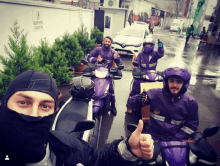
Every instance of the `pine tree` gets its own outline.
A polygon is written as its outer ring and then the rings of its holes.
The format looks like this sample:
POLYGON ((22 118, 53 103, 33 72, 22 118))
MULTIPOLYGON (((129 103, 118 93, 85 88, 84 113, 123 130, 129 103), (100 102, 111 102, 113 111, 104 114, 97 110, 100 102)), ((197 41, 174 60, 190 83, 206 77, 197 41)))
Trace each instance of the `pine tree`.
POLYGON ((61 53, 65 53, 65 56, 68 62, 68 67, 74 66, 74 67, 78 66, 81 62, 81 58, 83 57, 83 52, 77 38, 73 35, 71 35, 67 33, 65 33, 63 37, 62 35, 62 39, 57 38, 56 40, 55 38, 55 43, 56 47, 52 50, 55 51, 61 51, 61 53))
POLYGON ((98 44, 102 44, 103 37, 103 33, 96 27, 94 27, 94 28, 91 32, 91 36, 90 34, 91 39, 95 39, 95 42, 98 44))
POLYGON ((65 56, 65 53, 61 53, 59 46, 55 43, 53 44, 52 49, 49 45, 47 40, 45 39, 40 41, 40 45, 36 48, 34 48, 34 56, 35 54, 34 61, 36 62, 35 66, 36 68, 35 69, 46 72, 52 76, 57 84, 57 86, 60 86, 61 84, 70 83, 72 75, 68 67, 68 62, 65 56))
MULTIPOLYGON (((53 78, 54 78, 57 84, 57 86, 59 86, 63 84, 71 83, 72 73, 73 72, 69 71, 68 62, 66 58, 65 57, 65 53, 61 53, 60 49, 59 51, 53 51, 52 54, 55 54, 51 56, 53 56, 53 63, 51 65, 47 64, 46 64, 47 66, 53 74, 53 78)), ((52 49, 57 49, 56 46, 57 48, 56 44, 54 44, 52 49)))
POLYGON ((40 45, 38 47, 34 47, 32 48, 34 56, 33 61, 33 65, 34 67, 32 68, 38 70, 43 71, 49 74, 53 77, 54 74, 52 73, 51 68, 52 68, 51 65, 53 61, 51 53, 51 48, 48 43, 48 42, 45 37, 45 39, 43 41, 41 38, 40 45))
POLYGON ((87 54, 93 49, 94 49, 96 44, 95 43, 96 39, 91 39, 90 41, 89 37, 89 33, 87 32, 87 28, 82 24, 80 28, 74 33, 74 36, 76 36, 79 42, 80 46, 81 46, 85 56, 87 54))
POLYGON ((20 27, 17 22, 16 20, 15 22, 12 29, 11 27, 10 29, 13 35, 13 37, 12 38, 9 34, 9 43, 8 43, 10 50, 5 46, 4 46, 6 54, 9 56, 7 57, 3 57, 5 56, 0 55, 0 59, 4 67, 3 71, 0 71, 0 98, 3 97, 10 82, 18 75, 23 72, 27 70, 32 69, 33 61, 33 56, 32 52, 28 46, 27 43, 26 36, 27 38, 27 32, 24 36, 23 33, 24 29, 20 30, 19 31, 20 27))

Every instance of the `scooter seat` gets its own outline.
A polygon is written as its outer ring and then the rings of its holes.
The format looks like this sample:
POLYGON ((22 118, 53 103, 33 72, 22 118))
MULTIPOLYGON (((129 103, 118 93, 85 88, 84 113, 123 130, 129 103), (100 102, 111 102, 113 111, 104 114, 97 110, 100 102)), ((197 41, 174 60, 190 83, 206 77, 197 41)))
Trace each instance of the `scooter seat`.
MULTIPOLYGON (((57 120, 57 124, 56 125, 55 130, 61 131, 67 133, 72 132, 74 129, 77 122, 82 121, 87 119, 88 107, 88 103, 84 101, 71 100, 63 109, 59 116, 57 120)), ((75 132, 77 137, 84 133, 82 132, 75 132)))

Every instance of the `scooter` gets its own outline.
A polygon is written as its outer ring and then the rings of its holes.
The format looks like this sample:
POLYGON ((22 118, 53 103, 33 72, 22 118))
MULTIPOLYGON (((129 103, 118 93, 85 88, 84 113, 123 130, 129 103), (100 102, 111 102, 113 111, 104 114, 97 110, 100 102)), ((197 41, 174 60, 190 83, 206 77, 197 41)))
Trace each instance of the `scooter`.
MULTIPOLYGON (((134 68, 132 72, 133 78, 133 79, 137 79, 141 80, 140 87, 140 92, 143 92, 143 90, 148 91, 149 89, 156 88, 162 88, 163 86, 162 80, 163 81, 162 73, 158 71, 152 70, 146 70, 144 71, 140 69, 139 65, 135 62, 133 62, 134 68)), ((150 119, 150 106, 151 105, 142 107, 141 111, 139 110, 135 110, 134 108, 133 113, 134 111, 137 115, 139 120, 141 117, 141 115, 138 115, 138 112, 142 112, 142 119, 145 123, 146 122, 150 119)))
POLYGON ((88 142, 90 134, 91 129, 95 126, 95 122, 92 117, 92 96, 94 92, 94 88, 95 86, 93 82, 89 79, 84 77, 76 77, 73 81, 73 86, 70 90, 71 96, 61 107, 56 116, 54 122, 52 126, 52 130, 56 130, 61 131, 65 133, 71 133, 72 135, 83 139, 83 140, 88 142))
POLYGON ((87 77, 91 77, 91 80, 94 82, 95 86, 95 92, 93 96, 93 118, 95 121, 95 126, 93 130, 94 130, 89 142, 93 148, 97 149, 99 139, 101 123, 102 121, 102 112, 107 109, 110 104, 110 99, 111 95, 109 89, 110 89, 111 79, 118 80, 122 78, 122 74, 121 70, 125 67, 123 66, 111 67, 110 70, 106 67, 113 61, 107 60, 102 60, 101 62, 97 62, 95 63, 95 67, 91 67, 86 60, 82 60, 82 64, 83 63, 88 66, 88 67, 84 69, 84 73, 83 76, 87 77))
MULTIPOLYGON (((205 138, 210 137, 216 134, 219 130, 219 126, 212 126, 207 128, 206 128, 203 133, 203 134, 199 132, 196 132, 190 135, 190 139, 186 140, 178 141, 172 141, 172 138, 165 137, 160 140, 156 141, 154 141, 154 152, 153 157, 151 160, 147 160, 143 158, 137 161, 135 165, 142 165, 163 166, 194 166, 201 165, 203 166, 208 165, 212 166, 216 165, 217 159, 217 155, 215 151, 209 144, 205 138)), ((136 129, 137 125, 133 124, 129 124, 128 123, 127 128, 130 132, 132 132, 136 129)))

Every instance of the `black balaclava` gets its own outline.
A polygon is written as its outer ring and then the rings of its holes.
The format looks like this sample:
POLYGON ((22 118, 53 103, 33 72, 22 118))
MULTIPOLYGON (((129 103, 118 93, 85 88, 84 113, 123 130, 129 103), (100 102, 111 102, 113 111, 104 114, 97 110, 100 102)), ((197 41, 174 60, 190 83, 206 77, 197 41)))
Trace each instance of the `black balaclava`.
POLYGON ((57 86, 52 77, 47 73, 36 70, 29 70, 22 73, 15 78, 9 85, 5 95, 3 98, 2 103, 0 108, 0 165, 2 165, 1 163, 6 163, 10 162, 12 166, 13 165, 21 165, 25 163, 33 163, 41 161, 45 157, 46 151, 46 147, 48 140, 48 135, 51 127, 53 123, 55 116, 55 112, 51 115, 46 116, 42 117, 34 117, 25 115, 12 110, 7 107, 7 103, 9 99, 15 92, 20 91, 36 91, 46 93, 50 95, 55 101, 55 106, 54 110, 56 110, 56 107, 58 99, 58 91, 57 86), (9 161, 5 160, 7 155, 9 161))

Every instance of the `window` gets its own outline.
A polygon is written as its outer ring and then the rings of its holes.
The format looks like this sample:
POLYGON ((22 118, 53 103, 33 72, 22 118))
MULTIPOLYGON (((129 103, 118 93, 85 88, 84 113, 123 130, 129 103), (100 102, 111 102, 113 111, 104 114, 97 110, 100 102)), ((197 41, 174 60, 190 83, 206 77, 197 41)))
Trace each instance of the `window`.
POLYGON ((151 15, 151 20, 158 20, 158 17, 152 16, 151 15))
POLYGON ((110 29, 111 19, 111 17, 109 16, 105 16, 105 28, 106 28, 110 29))

